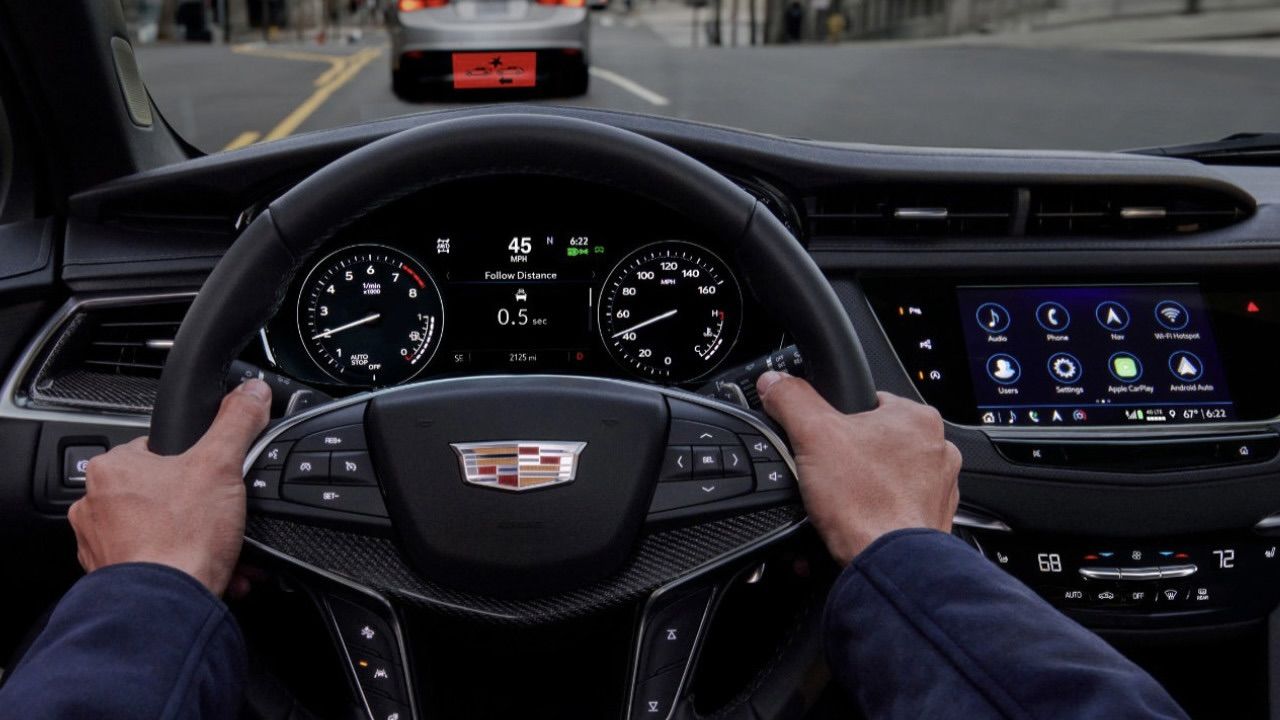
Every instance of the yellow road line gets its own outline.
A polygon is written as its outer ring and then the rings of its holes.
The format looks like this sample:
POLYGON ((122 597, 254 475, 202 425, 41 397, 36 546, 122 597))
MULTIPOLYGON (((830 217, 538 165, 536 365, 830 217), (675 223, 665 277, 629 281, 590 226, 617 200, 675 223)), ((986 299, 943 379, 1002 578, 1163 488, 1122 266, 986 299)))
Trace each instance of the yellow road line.
POLYGON ((291 134, 335 92, 355 77, 363 67, 381 55, 386 46, 368 48, 349 55, 330 55, 290 50, 251 44, 231 46, 232 52, 243 54, 282 59, 328 63, 330 67, 312 82, 317 89, 264 136, 255 131, 245 131, 232 140, 223 150, 235 150, 257 142, 277 140, 291 134))
POLYGON ((385 46, 362 50, 348 57, 341 70, 334 75, 329 81, 319 86, 312 95, 305 100, 276 125, 273 129, 264 136, 263 141, 270 141, 283 138, 291 134, 326 101, 335 92, 349 82, 367 65, 383 53, 385 46))
POLYGON ((258 140, 261 134, 255 131, 245 131, 237 136, 222 149, 228 151, 237 149, 248 146, 258 140))
POLYGON ((351 56, 345 55, 332 55, 292 50, 249 44, 240 44, 231 47, 231 51, 240 54, 271 58, 315 62, 322 62, 330 65, 329 69, 315 79, 314 85, 318 87, 327 82, 343 68, 351 56))

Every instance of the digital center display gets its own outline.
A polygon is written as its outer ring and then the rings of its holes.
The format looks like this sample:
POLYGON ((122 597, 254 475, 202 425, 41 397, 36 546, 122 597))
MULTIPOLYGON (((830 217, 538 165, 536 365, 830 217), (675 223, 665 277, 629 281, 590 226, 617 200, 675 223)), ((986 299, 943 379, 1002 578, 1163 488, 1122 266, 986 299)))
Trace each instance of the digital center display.
POLYGON ((1226 375, 1203 296, 1196 284, 1115 286, 963 286, 955 289, 979 420, 984 425, 1044 426, 1197 423, 1236 420, 1236 410, 1226 384, 1226 375))

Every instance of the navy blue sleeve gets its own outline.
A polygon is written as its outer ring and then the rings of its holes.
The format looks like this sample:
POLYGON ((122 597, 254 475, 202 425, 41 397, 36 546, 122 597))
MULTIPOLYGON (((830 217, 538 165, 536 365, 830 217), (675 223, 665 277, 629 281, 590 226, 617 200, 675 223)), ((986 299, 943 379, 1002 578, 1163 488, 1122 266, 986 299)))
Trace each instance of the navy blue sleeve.
POLYGON ((873 543, 842 573, 828 600, 824 621, 826 649, 834 675, 872 718, 1183 718, 1187 715, 1155 680, 1091 632, 1058 612, 1023 584, 991 564, 962 540, 938 531, 915 529, 892 532, 873 543))
POLYGON ((0 717, 33 720, 65 718, 229 720, 239 715, 247 663, 242 636, 227 607, 194 578, 176 569, 154 564, 133 563, 109 566, 90 573, 76 583, 53 610, 48 623, 0 689, 0 717))

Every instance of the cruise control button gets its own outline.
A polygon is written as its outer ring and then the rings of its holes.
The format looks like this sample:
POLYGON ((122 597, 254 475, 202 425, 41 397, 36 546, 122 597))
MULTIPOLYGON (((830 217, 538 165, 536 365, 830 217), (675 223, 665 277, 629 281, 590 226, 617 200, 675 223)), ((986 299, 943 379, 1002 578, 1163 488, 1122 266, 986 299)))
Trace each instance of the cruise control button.
POLYGON ((251 469, 245 479, 247 498, 270 499, 279 499, 280 478, 281 474, 279 470, 269 470, 251 469))
POLYGON ((672 445, 722 445, 735 444, 739 441, 734 433, 724 428, 703 423, 673 418, 671 424, 668 443, 672 445))
POLYGON ((285 463, 285 459, 290 449, 291 443, 285 442, 275 442, 267 445, 254 462, 254 467, 261 469, 275 469, 283 467, 285 463))
POLYGON ((754 467, 755 482, 757 491, 762 491, 792 488, 797 484, 789 469, 785 463, 756 463, 754 467))
POLYGON ((285 467, 284 476, 284 483, 297 482, 318 482, 326 480, 329 475, 330 453, 294 453, 290 454, 285 467))
POLYGON ((746 453, 741 447, 734 446, 720 448, 721 452, 723 473, 727 476, 745 475, 750 473, 751 469, 751 465, 746 453))
POLYGON ((771 442, 762 436, 756 435, 743 435, 742 439, 752 460, 766 462, 782 462, 781 455, 771 442))
POLYGON ((683 482, 673 482, 659 483, 650 507, 650 512, 659 512, 722 500, 751 492, 752 488, 752 479, 748 477, 698 480, 683 482))
POLYGON ((388 516, 379 488, 342 485, 287 483, 282 486, 283 499, 305 505, 339 511, 384 517, 388 516))
POLYGON ((330 476, 334 481, 362 485, 377 485, 377 479, 372 467, 371 460, 367 452, 361 451, 357 452, 333 452, 330 459, 330 476))
POLYGON ((363 425, 349 425, 312 434, 300 439, 294 451, 303 452, 362 450, 367 449, 363 425))
POLYGON ((721 451, 719 447, 697 446, 692 448, 693 473, 694 477, 717 477, 723 475, 723 467, 721 451))
POLYGON ((661 480, 670 481, 688 480, 691 476, 692 462, 692 449, 688 446, 675 446, 667 448, 661 475, 661 480))

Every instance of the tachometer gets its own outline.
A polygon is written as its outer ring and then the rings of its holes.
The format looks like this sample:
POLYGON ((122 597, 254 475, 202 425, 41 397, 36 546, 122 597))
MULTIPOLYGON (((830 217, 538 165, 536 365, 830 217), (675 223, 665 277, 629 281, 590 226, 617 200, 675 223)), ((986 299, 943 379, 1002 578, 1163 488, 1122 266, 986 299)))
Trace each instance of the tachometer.
POLYGON ((727 355, 737 337, 742 321, 742 297, 736 280, 723 260, 703 247, 682 241, 665 241, 641 247, 620 261, 606 278, 599 305, 599 325, 605 346, 618 363, 643 376, 673 382, 692 380, 712 371, 727 355))
POLYGON ((442 298, 434 281, 424 266, 403 252, 377 245, 364 245, 345 248, 327 256, 312 269, 303 283, 298 303, 298 327, 304 347, 317 366, 338 382, 375 386, 397 384, 414 376, 429 362, 439 346, 444 318, 442 298))

